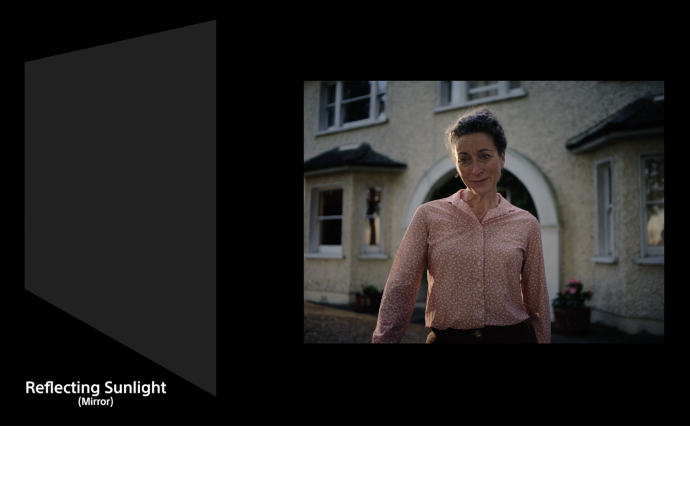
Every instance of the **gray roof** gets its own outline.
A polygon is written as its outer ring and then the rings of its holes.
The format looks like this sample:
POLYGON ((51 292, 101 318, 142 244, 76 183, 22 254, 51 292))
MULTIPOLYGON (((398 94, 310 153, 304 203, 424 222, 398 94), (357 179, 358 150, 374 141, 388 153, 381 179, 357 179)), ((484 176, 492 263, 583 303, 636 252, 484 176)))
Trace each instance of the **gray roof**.
POLYGON ((304 162, 304 171, 309 172, 343 166, 371 166, 388 168, 395 170, 406 167, 406 164, 394 160, 376 151, 367 142, 363 142, 358 145, 352 146, 340 146, 329 150, 304 162))
POLYGON ((585 146, 595 142, 599 144, 604 142, 607 137, 622 136, 626 133, 645 130, 654 131, 663 131, 664 121, 664 102, 663 97, 646 96, 636 100, 570 140, 566 142, 566 147, 569 151, 576 152, 586 149, 585 146))

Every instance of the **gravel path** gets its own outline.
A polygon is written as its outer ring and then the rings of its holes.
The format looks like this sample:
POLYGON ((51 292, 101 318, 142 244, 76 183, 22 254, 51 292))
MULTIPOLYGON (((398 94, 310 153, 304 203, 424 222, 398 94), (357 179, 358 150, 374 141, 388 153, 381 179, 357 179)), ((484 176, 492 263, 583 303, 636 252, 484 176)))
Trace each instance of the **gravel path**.
MULTIPOLYGON (((355 312, 304 302, 304 343, 366 343, 371 344, 373 333, 376 327, 377 315, 355 312)), ((410 323, 401 343, 425 343, 428 334, 431 330, 426 328, 422 325, 410 323)))
MULTIPOLYGON (((325 306, 304 301, 304 343, 371 343, 372 337, 377 321, 377 314, 371 313, 359 313, 342 308, 325 306)), ((630 335, 620 332, 615 329, 596 324, 590 325, 590 334, 582 338, 559 335, 552 322, 552 343, 664 343, 663 335, 657 336, 646 334, 630 335)), ((413 343, 424 344, 428 334, 431 330, 424 327, 422 314, 417 311, 413 316, 414 323, 409 324, 401 343, 413 343)))

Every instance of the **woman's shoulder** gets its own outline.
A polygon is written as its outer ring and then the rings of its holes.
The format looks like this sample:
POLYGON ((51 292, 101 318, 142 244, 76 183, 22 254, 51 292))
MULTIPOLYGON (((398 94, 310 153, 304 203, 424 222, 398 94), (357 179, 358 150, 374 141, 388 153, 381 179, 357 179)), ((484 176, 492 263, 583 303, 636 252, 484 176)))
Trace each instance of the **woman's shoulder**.
POLYGON ((527 220, 537 224, 539 223, 537 218, 533 214, 526 210, 512 205, 511 210, 517 218, 523 220, 527 220))
POLYGON ((421 204, 414 212, 412 219, 415 223, 427 225, 436 223, 443 220, 447 220, 453 213, 452 197, 434 200, 421 204))
POLYGON ((514 207, 510 214, 511 215, 510 219, 512 224, 521 228, 520 230, 529 238, 530 238, 536 233, 540 232, 541 228, 539 221, 535 216, 528 211, 518 207, 514 207))
POLYGON ((528 211, 518 207, 508 202, 504 197, 501 201, 501 204, 505 203, 509 218, 508 220, 521 224, 530 228, 541 228, 538 220, 533 214, 528 211))
POLYGON ((518 207, 512 204, 501 195, 499 194, 501 198, 499 206, 503 205, 504 209, 515 218, 521 220, 527 220, 535 222, 538 224, 538 219, 532 214, 528 211, 518 207))
POLYGON ((425 207, 426 210, 432 209, 445 208, 449 206, 458 205, 460 199, 459 196, 459 191, 448 197, 433 200, 425 203, 420 206, 420 208, 425 207))
POLYGON ((419 206, 416 212, 421 216, 431 216, 432 218, 437 215, 452 213, 453 204, 452 197, 429 201, 419 206))

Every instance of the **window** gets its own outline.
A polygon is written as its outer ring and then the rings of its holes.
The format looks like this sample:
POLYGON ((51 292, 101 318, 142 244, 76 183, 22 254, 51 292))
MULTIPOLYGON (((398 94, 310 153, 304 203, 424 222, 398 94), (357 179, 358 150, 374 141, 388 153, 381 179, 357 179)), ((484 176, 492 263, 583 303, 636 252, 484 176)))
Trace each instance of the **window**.
POLYGON ((319 118, 319 131, 323 133, 335 131, 381 123, 386 120, 386 99, 387 81, 339 81, 337 82, 325 82, 321 83, 319 118))
POLYGON ((323 257, 342 258, 343 200, 343 188, 339 185, 312 187, 309 245, 308 257, 323 257))
POLYGON ((520 81, 441 81, 439 84, 439 106, 435 111, 443 111, 449 109, 488 102, 503 99, 527 95, 520 81))
POLYGON ((610 263, 615 263, 616 259, 614 253, 614 222, 613 199, 612 174, 612 162, 609 159, 599 162, 595 166, 596 232, 597 256, 591 260, 595 262, 610 263))
POLYGON ((642 254, 641 259, 636 259, 637 263, 663 263, 664 248, 664 152, 641 154, 639 159, 640 175, 640 203, 641 225, 641 246, 642 254))
POLYGON ((364 239, 363 244, 363 254, 380 254, 383 252, 382 239, 382 229, 381 224, 382 216, 381 212, 382 202, 382 188, 379 186, 367 186, 365 193, 364 239))

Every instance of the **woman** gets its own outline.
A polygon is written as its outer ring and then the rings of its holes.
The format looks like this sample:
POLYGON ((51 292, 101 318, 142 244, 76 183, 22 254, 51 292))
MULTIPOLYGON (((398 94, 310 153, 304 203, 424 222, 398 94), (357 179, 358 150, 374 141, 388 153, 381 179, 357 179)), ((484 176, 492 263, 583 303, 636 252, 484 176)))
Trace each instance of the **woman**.
POLYGON ((446 131, 446 144, 455 163, 459 175, 467 187, 447 198, 426 203, 418 208, 411 221, 396 256, 385 287, 372 343, 398 343, 403 336, 412 314, 425 264, 428 270, 428 293, 426 309, 426 327, 432 329, 425 343, 550 343, 550 307, 545 276, 539 222, 530 213, 512 205, 496 191, 504 165, 507 141, 499 121, 491 111, 483 106, 463 116, 446 131))

